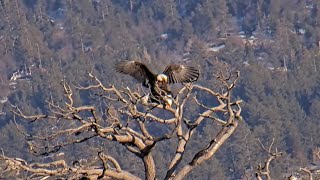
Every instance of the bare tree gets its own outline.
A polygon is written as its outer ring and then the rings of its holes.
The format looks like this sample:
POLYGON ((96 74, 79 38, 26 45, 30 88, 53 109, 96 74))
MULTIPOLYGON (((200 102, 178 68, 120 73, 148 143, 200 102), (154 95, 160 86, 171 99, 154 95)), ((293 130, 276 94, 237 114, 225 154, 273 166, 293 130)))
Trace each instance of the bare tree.
MULTIPOLYGON (((314 158, 314 162, 309 164, 308 166, 304 167, 300 167, 300 168, 296 170, 295 174, 299 175, 302 179, 307 179, 311 180, 316 179, 320 179, 320 148, 318 147, 313 150, 314 152, 313 151, 314 158)), ((291 177, 294 177, 294 175, 291 175, 291 177)))
MULTIPOLYGON (((165 179, 182 179, 196 167, 211 158, 233 133, 242 119, 241 114, 240 100, 233 100, 231 93, 241 73, 230 71, 226 74, 221 72, 216 77, 221 86, 220 92, 216 92, 209 88, 195 84, 186 84, 178 93, 174 100, 174 105, 169 107, 147 101, 149 96, 139 91, 133 91, 128 88, 116 88, 113 84, 107 87, 96 77, 89 73, 92 82, 87 86, 77 86, 73 89, 66 80, 61 81, 66 98, 64 104, 59 104, 52 99, 47 101, 48 107, 48 114, 27 115, 16 106, 12 112, 30 123, 43 122, 54 124, 54 128, 48 128, 45 133, 37 132, 27 132, 15 121, 17 128, 25 136, 31 152, 36 155, 46 155, 59 152, 62 147, 84 142, 94 138, 101 138, 107 141, 114 141, 122 145, 131 153, 140 158, 144 165, 145 179, 151 180, 156 179, 157 173, 154 158, 152 151, 158 142, 171 139, 177 142, 175 153, 169 163, 166 174, 165 179), (187 149, 186 147, 195 132, 205 120, 217 125, 219 130, 215 132, 207 145, 201 148, 201 150, 194 154, 192 160, 186 164, 181 163, 187 149), (99 114, 99 108, 93 105, 76 106, 74 94, 75 89, 82 91, 95 91, 96 96, 103 99, 108 105, 103 116, 99 114), (147 125, 148 122, 158 123, 163 125, 171 131, 156 136, 147 125), (194 118, 189 118, 185 115, 186 105, 191 102, 198 106, 199 112, 192 112, 194 118), (199 93, 209 96, 204 103, 199 97, 199 93), (156 110, 163 111, 167 118, 155 113, 156 110), (135 122, 135 127, 129 122, 135 122), (206 104, 215 104, 213 107, 206 104)), ((44 178, 52 176, 71 179, 85 177, 92 179, 108 178, 123 179, 142 179, 126 170, 122 169, 120 164, 115 158, 108 155, 102 148, 89 165, 81 165, 69 164, 63 159, 46 163, 29 163, 22 159, 9 157, 2 151, 0 158, 6 165, 2 172, 18 173, 26 170, 32 178, 44 178)))
POLYGON ((274 139, 273 139, 269 147, 267 148, 262 144, 260 140, 258 140, 263 149, 268 153, 268 158, 262 165, 261 163, 257 166, 257 170, 255 174, 257 179, 260 180, 262 180, 262 176, 264 176, 267 180, 271 180, 271 174, 270 167, 270 163, 277 158, 281 156, 282 156, 283 153, 278 151, 277 149, 277 147, 273 153, 272 148, 272 147, 274 143, 274 139))
MULTIPOLYGON (((269 180, 273 179, 271 175, 272 171, 270 170, 271 164, 272 161, 277 160, 284 154, 276 148, 275 149, 274 151, 272 147, 274 144, 274 139, 272 139, 272 141, 268 148, 265 147, 259 139, 258 140, 258 141, 263 149, 264 151, 268 153, 268 158, 263 162, 265 163, 259 163, 256 170, 255 174, 255 178, 258 180, 266 179, 269 180)), ((319 170, 320 168, 319 163, 316 162, 306 167, 298 167, 300 166, 294 168, 295 170, 290 173, 283 173, 283 177, 280 178, 284 179, 292 180, 303 179, 307 179, 311 180, 320 178, 319 174, 319 170)), ((320 148, 316 148, 314 153, 315 157, 316 157, 320 159, 320 148)), ((246 175, 247 179, 253 179, 253 176, 250 177, 246 175)), ((318 161, 318 159, 315 160, 318 161)))

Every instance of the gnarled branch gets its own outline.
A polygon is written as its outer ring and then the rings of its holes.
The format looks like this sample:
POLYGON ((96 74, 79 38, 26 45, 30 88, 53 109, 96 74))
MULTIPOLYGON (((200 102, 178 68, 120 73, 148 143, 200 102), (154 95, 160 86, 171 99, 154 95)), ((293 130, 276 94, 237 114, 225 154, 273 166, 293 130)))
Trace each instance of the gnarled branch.
MULTIPOLYGON (((15 121, 20 133, 25 136, 31 151, 38 156, 47 155, 58 152, 63 147, 84 142, 90 139, 98 137, 106 141, 114 141, 126 147, 129 152, 137 156, 144 163, 145 179, 155 179, 156 175, 155 163, 152 152, 158 142, 173 139, 177 141, 177 146, 166 173, 166 179, 182 179, 197 166, 211 158, 232 134, 242 119, 241 114, 241 100, 233 101, 230 93, 234 88, 240 74, 237 72, 228 76, 221 73, 216 77, 223 87, 221 92, 216 92, 206 87, 196 84, 187 84, 177 93, 172 107, 165 107, 161 104, 151 102, 148 95, 143 95, 128 88, 117 88, 113 85, 106 87, 96 76, 89 74, 93 84, 86 86, 77 85, 75 89, 64 79, 61 84, 65 95, 65 100, 62 104, 56 103, 51 97, 50 101, 46 101, 49 108, 49 114, 26 115, 18 107, 14 107, 12 111, 14 115, 33 122, 38 122, 41 118, 42 122, 50 122, 50 126, 30 132, 22 129, 19 124, 15 121), (220 129, 207 145, 203 147, 195 154, 190 162, 186 164, 181 163, 192 136, 205 120, 212 122, 218 122, 220 129), (76 105, 74 98, 76 91, 88 91, 105 104, 106 112, 101 112, 95 105, 76 105), (148 124, 150 122, 167 127, 166 131, 156 136, 148 124), (200 107, 192 119, 187 117, 185 113, 191 105, 200 107), (208 96, 206 100, 212 102, 207 104, 196 96, 202 92, 208 96), (62 142, 60 138, 66 138, 62 142), (181 166, 179 172, 177 166, 181 166), (160 115, 165 112, 165 116, 160 115)), ((139 179, 139 178, 120 167, 119 163, 112 157, 99 151, 97 160, 93 164, 77 167, 71 166, 64 160, 55 161, 48 163, 35 163, 29 164, 25 161, 7 157, 3 153, 1 157, 8 165, 7 171, 11 170, 28 171, 32 176, 43 177, 53 176, 58 177, 79 177, 85 175, 91 178, 99 178, 110 177, 118 179, 139 179)))

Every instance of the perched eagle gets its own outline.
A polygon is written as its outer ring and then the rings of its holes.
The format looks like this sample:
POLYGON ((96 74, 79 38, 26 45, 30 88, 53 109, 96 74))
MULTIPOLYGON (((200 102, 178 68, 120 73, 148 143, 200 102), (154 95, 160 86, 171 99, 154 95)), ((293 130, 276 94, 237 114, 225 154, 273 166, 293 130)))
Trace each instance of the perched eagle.
POLYGON ((194 67, 190 66, 182 65, 171 64, 166 67, 163 73, 159 74, 155 74, 144 64, 140 62, 134 61, 120 61, 115 64, 115 69, 117 72, 129 75, 133 77, 137 80, 142 83, 143 86, 150 88, 151 93, 156 100, 161 101, 163 100, 167 102, 163 97, 172 97, 168 88, 167 84, 178 83, 188 83, 193 82, 197 80, 199 76, 199 70, 194 67))

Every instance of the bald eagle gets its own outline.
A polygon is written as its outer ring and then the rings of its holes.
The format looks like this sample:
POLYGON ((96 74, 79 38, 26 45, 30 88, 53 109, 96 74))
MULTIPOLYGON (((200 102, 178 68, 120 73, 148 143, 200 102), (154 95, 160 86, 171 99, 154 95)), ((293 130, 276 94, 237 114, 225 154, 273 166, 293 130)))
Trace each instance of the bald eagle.
POLYGON ((142 83, 143 86, 150 88, 151 93, 153 97, 152 99, 158 101, 163 101, 166 103, 172 102, 172 97, 169 89, 167 85, 175 83, 189 83, 193 82, 197 80, 199 76, 199 70, 194 67, 190 66, 173 64, 168 65, 165 69, 162 74, 155 74, 144 64, 140 62, 136 61, 120 61, 115 64, 115 71, 121 73, 129 75, 133 77, 137 80, 142 83), (164 99, 165 96, 171 99, 164 99))

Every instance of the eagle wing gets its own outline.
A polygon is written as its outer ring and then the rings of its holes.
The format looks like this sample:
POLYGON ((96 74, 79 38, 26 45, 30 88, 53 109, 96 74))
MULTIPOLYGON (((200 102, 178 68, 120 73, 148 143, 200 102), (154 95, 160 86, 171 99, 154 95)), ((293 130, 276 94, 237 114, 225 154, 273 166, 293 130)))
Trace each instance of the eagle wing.
POLYGON ((133 77, 137 80, 142 83, 144 83, 147 81, 151 81, 151 78, 154 78, 155 75, 152 73, 146 65, 140 62, 134 61, 120 61, 115 64, 115 71, 121 73, 129 75, 133 77))
POLYGON ((168 76, 168 83, 188 83, 193 82, 197 80, 199 76, 199 70, 194 67, 190 66, 180 65, 172 64, 168 66, 167 66, 163 73, 168 76))

